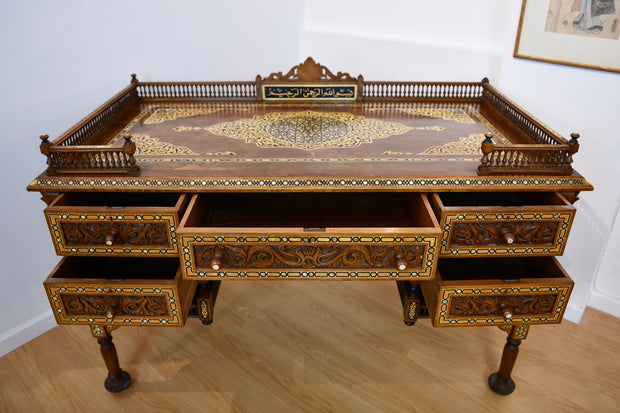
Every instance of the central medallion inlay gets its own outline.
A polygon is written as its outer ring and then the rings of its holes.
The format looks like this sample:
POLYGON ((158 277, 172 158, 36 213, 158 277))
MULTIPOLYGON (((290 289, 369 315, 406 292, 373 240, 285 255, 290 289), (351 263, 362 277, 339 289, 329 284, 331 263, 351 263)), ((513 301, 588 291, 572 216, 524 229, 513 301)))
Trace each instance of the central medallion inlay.
POLYGON ((351 129, 343 120, 327 116, 317 113, 302 113, 297 115, 276 120, 266 127, 267 132, 276 139, 287 141, 296 144, 301 143, 320 146, 329 142, 344 138, 350 133, 351 129))
POLYGON ((325 112, 305 111, 303 112, 279 112, 256 116, 252 118, 220 123, 204 128, 213 134, 233 138, 244 139, 246 143, 254 143, 259 147, 280 148, 295 148, 307 150, 326 148, 343 148, 359 146, 364 143, 370 143, 374 140, 404 134, 413 128, 396 122, 387 122, 342 112, 325 112))

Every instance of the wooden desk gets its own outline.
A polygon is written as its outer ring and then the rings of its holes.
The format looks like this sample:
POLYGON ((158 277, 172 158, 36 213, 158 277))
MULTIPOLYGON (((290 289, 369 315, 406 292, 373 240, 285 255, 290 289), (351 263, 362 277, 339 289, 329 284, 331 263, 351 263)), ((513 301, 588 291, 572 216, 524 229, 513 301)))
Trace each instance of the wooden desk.
POLYGON ((404 322, 412 326, 420 316, 429 316, 435 327, 498 326, 509 334, 499 370, 488 378, 492 390, 505 395, 515 390, 511 374, 521 341, 532 324, 560 323, 573 283, 554 257, 563 253, 575 212, 573 204, 580 191, 594 188, 570 166, 579 146, 576 133, 567 141, 506 98, 485 80, 477 83, 371 82, 339 71, 336 75, 310 58, 285 74, 278 72, 252 82, 143 83, 133 77, 129 86, 54 141, 42 135, 41 149, 49 167, 27 187, 41 193, 52 239, 58 255, 65 256, 44 283, 57 323, 89 325, 100 346, 108 371, 105 389, 118 392, 130 385, 130 376, 120 368, 110 331, 121 326, 182 326, 191 314, 208 324, 212 322, 217 294, 222 281, 295 279, 302 280, 370 280, 395 282, 401 297, 404 322))

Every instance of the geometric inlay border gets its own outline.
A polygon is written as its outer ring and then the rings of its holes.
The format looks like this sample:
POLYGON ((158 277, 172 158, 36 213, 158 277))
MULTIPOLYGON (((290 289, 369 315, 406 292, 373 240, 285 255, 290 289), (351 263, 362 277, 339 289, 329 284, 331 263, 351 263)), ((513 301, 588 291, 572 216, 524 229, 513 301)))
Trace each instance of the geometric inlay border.
POLYGON ((564 248, 575 212, 551 212, 547 213, 537 212, 521 212, 515 213, 447 213, 442 227, 443 233, 440 249, 440 254, 453 256, 474 255, 513 255, 517 254, 538 255, 561 255, 564 248), (512 223, 523 222, 558 222, 558 229, 554 241, 551 245, 543 245, 539 246, 531 244, 521 245, 513 244, 509 246, 498 245, 478 246, 454 246, 450 245, 454 223, 473 223, 485 221, 508 221, 512 223))
POLYGON ((322 279, 349 279, 353 278, 380 279, 418 278, 431 279, 434 275, 438 255, 436 249, 439 236, 388 236, 357 235, 296 236, 232 234, 219 236, 191 235, 181 234, 180 239, 183 277, 189 279, 220 279, 224 278, 281 279, 317 278, 322 279), (198 269, 194 255, 194 246, 215 245, 243 245, 310 245, 314 246, 336 244, 340 246, 348 245, 395 245, 420 246, 424 247, 421 267, 412 271, 399 271, 381 268, 344 270, 340 268, 278 268, 248 268, 236 269, 224 268, 219 271, 198 269))
POLYGON ((69 285, 54 286, 46 286, 52 308, 58 324, 88 324, 111 325, 138 325, 142 326, 183 325, 182 320, 179 313, 176 289, 172 287, 150 287, 146 286, 132 287, 107 286, 104 288, 100 286, 69 285), (103 315, 70 315, 66 313, 60 294, 87 294, 109 294, 134 296, 138 295, 142 297, 147 296, 160 296, 164 298, 168 307, 168 317, 140 316, 123 315, 110 319, 103 315))
POLYGON ((45 212, 56 250, 59 255, 149 255, 153 256, 160 255, 178 254, 177 236, 176 229, 178 225, 176 214, 128 214, 124 212, 120 214, 108 213, 63 213, 45 212), (107 223, 116 221, 126 223, 164 223, 166 227, 168 245, 114 245, 110 246, 104 245, 68 245, 61 229, 61 223, 98 223, 103 222, 107 223))
POLYGON ((473 326, 496 325, 533 324, 558 323, 560 322, 568 301, 572 287, 572 286, 500 287, 492 287, 454 288, 442 288, 439 299, 439 313, 437 319, 437 326, 473 326), (449 315, 449 307, 452 298, 456 296, 498 296, 539 295, 548 294, 551 293, 557 295, 551 314, 538 315, 534 314, 528 315, 515 315, 508 321, 502 316, 493 316, 489 315, 461 317, 449 315))

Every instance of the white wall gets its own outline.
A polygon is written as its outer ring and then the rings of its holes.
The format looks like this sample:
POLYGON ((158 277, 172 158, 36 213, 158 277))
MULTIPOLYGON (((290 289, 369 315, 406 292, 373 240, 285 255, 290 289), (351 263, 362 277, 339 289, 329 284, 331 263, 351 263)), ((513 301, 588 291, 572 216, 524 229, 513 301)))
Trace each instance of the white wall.
POLYGON ((618 213, 620 190, 617 179, 620 174, 620 140, 617 135, 617 114, 620 79, 619 74, 542 63, 512 58, 521 7, 521 0, 472 0, 465 2, 458 0, 445 0, 441 2, 386 0, 380 2, 347 0, 343 1, 314 0, 306 2, 306 16, 301 30, 299 58, 311 55, 333 70, 349 71, 353 76, 361 72, 367 80, 479 80, 486 76, 503 92, 531 113, 565 136, 575 131, 582 135, 580 152, 575 156, 574 166, 596 187, 594 192, 582 193, 577 205, 578 211, 564 256, 559 259, 576 284, 565 318, 578 322, 588 304, 620 317, 620 217, 618 213), (611 231, 615 220, 616 232, 611 231))
POLYGON ((0 166, 2 233, 0 248, 0 356, 54 325, 41 283, 58 260, 52 248, 37 195, 25 192, 25 187, 44 167, 44 157, 38 153, 38 136, 44 132, 56 137, 128 83, 130 73, 136 72, 141 80, 246 80, 297 64, 310 55, 333 70, 361 73, 369 80, 479 80, 485 76, 516 101, 564 135, 577 130, 583 136, 581 148, 574 165, 596 186, 596 192, 583 194, 574 228, 562 262, 577 283, 567 316, 578 321, 587 302, 620 316, 619 245, 620 219, 616 219, 616 233, 610 232, 618 210, 620 194, 614 179, 618 176, 619 139, 614 134, 620 75, 521 60, 511 58, 521 0, 420 1, 286 0, 241 1, 83 0, 1 2, 0 7, 0 136, 2 143, 0 166))
POLYGON ((193 0, 176 1, 148 0, 62 0, 56 1, 26 0, 0 3, 0 92, 0 137, 2 145, 0 160, 2 234, 0 248, 0 356, 55 325, 42 283, 58 260, 53 250, 42 212, 44 205, 37 194, 26 192, 25 188, 36 175, 45 169, 45 159, 38 151, 39 135, 45 132, 55 138, 130 82, 130 73, 137 73, 140 80, 253 80, 257 74, 268 75, 276 68, 285 69, 297 62, 298 31, 303 13, 303 0, 228 1, 224 2, 193 0))

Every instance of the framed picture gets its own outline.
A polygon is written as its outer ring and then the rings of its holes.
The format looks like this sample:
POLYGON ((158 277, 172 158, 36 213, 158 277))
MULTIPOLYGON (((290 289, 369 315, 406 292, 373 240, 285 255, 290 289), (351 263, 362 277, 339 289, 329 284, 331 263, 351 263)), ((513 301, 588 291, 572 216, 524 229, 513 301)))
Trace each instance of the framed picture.
POLYGON ((620 73, 620 0, 524 0, 522 8, 515 48, 514 57, 620 73))

